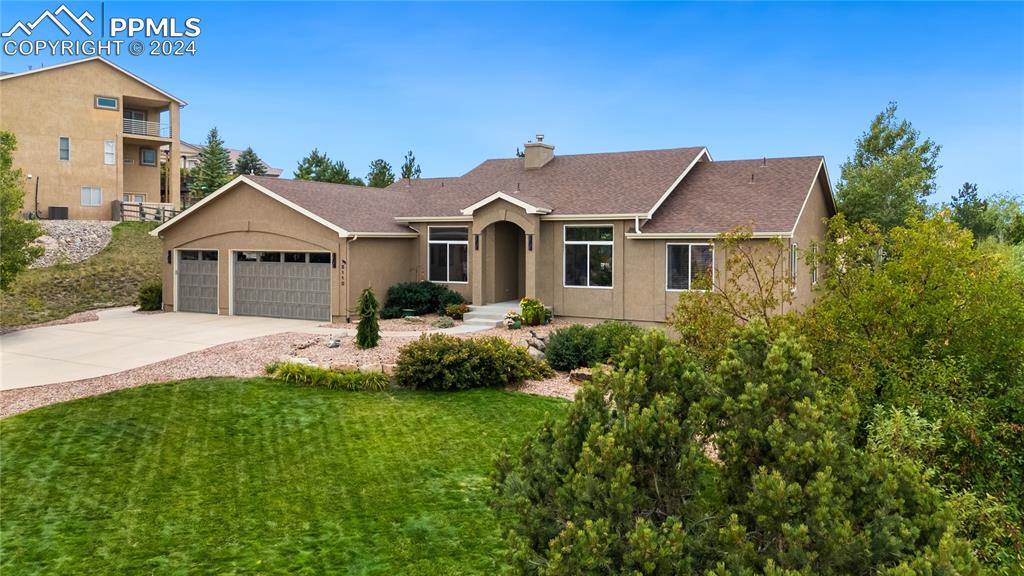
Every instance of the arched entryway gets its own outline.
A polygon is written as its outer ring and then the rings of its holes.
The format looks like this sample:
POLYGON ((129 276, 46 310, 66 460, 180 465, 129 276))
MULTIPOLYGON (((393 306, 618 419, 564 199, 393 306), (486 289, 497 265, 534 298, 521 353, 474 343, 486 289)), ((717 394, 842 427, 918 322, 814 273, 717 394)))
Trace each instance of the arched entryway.
POLYGON ((484 303, 486 304, 519 300, 526 295, 526 234, 522 228, 510 221, 500 221, 489 225, 484 234, 488 253, 485 257, 484 290, 484 303))

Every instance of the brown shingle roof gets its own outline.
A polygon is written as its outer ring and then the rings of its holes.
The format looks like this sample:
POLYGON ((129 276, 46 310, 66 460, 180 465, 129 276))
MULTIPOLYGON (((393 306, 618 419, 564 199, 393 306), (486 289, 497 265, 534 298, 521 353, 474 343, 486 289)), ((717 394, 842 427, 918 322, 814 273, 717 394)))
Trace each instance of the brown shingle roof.
POLYGON ((396 182, 390 189, 414 192, 420 190, 414 204, 400 208, 396 216, 410 217, 457 216, 461 210, 499 191, 511 195, 522 194, 525 200, 538 207, 551 208, 552 215, 609 214, 647 214, 673 183, 705 148, 699 147, 660 150, 556 156, 542 168, 527 170, 521 158, 487 160, 460 178, 396 182))
POLYGON ((761 159, 699 162, 656 212, 651 220, 640 228, 643 233, 707 233, 712 236, 739 226, 753 226, 753 232, 769 233, 788 232, 793 229, 808 192, 823 161, 821 156, 761 159))
POLYGON ((396 208, 407 205, 407 194, 397 190, 300 180, 283 179, 274 177, 247 176, 245 177, 326 220, 351 233, 415 233, 408 227, 397 223, 394 219, 396 208))

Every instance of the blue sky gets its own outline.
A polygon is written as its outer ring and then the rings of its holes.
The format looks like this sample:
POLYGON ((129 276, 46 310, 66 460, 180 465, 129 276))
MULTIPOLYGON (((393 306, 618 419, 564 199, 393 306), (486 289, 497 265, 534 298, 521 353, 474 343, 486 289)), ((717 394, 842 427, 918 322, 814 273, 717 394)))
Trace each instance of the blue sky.
MULTIPOLYGON (((706 145, 716 159, 825 154, 833 180, 871 118, 892 99, 923 134, 943 145, 937 200, 947 199, 965 179, 978 183, 982 193, 1024 192, 1024 4, 812 4, 712 3, 690 4, 474 4, 367 4, 248 2, 194 3, 105 3, 106 16, 201 17, 196 57, 120 56, 111 60, 189 102, 182 115, 182 138, 198 143, 215 124, 230 147, 252 146, 269 163, 289 171, 314 146, 363 175, 370 160, 381 156, 397 166, 406 150, 414 150, 426 176, 459 175, 489 157, 507 157, 536 133, 543 132, 559 154, 706 145)), ((3 2, 0 28, 60 4, 3 2)), ((60 58, 3 56, 0 65, 6 72, 60 62, 60 58)), ((68 2, 71 9, 101 12, 99 2, 68 2)))

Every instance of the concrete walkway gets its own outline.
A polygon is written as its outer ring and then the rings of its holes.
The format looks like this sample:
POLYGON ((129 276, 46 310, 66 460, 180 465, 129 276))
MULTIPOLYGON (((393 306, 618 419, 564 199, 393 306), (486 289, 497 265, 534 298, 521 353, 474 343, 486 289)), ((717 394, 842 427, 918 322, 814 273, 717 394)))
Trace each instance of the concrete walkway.
MULTIPOLYGON (((286 332, 296 332, 325 335, 354 336, 356 330, 321 327, 322 322, 271 318, 188 313, 138 314, 129 307, 98 311, 99 320, 93 321, 26 329, 0 335, 0 390, 5 390, 65 382, 101 376, 143 366, 217 345, 286 332)), ((471 333, 491 328, 485 325, 463 324, 452 328, 429 331, 450 334, 471 333)), ((416 337, 424 333, 419 331, 382 331, 382 337, 416 337)))
POLYGON ((0 389, 4 390, 70 381, 100 376, 142 366, 213 346, 245 339, 292 331, 304 332, 317 327, 320 322, 298 320, 188 313, 140 314, 133 312, 133 307, 99 311, 99 320, 95 321, 20 330, 0 336, 0 389))

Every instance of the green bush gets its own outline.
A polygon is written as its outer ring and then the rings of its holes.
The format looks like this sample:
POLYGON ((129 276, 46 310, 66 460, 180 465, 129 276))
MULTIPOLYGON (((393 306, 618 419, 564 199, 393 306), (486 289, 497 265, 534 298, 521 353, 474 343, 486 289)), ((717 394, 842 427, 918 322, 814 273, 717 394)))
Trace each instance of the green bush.
POLYGON ((356 343, 359 348, 364 349, 376 347, 380 339, 380 332, 378 318, 378 302, 371 288, 368 287, 362 291, 358 300, 358 314, 360 319, 358 325, 356 337, 356 343))
POLYGON ((505 340, 497 337, 466 339, 441 334, 423 335, 401 349, 395 375, 397 384, 414 389, 455 390, 484 387, 502 387, 529 379, 549 378, 553 373, 547 365, 532 358, 525 349, 514 346, 505 340))
POLYGON ((442 316, 430 324, 433 327, 442 329, 451 328, 455 326, 455 321, 451 317, 447 316, 442 316))
POLYGON ((540 300, 531 298, 523 298, 520 303, 521 309, 521 315, 523 319, 523 324, 527 326, 535 326, 544 323, 546 319, 546 308, 540 300))
POLYGON ((604 361, 613 360, 633 339, 642 335, 645 331, 640 327, 632 323, 620 321, 605 321, 591 328, 595 332, 596 346, 595 352, 597 361, 604 361))
POLYGON ((140 310, 147 311, 154 311, 162 309, 162 283, 157 281, 147 283, 140 287, 137 299, 137 303, 140 310))
POLYGON ((595 330, 580 324, 575 324, 568 327, 554 331, 550 336, 545 349, 546 358, 551 367, 557 370, 567 371, 577 368, 590 366, 599 359, 597 354, 598 344, 595 330))
POLYGON ((468 305, 460 303, 461 304, 450 304, 445 309, 445 315, 456 320, 462 320, 465 314, 470 310, 468 305))
POLYGON ((387 375, 382 372, 345 371, 328 369, 298 363, 286 362, 268 365, 265 370, 268 375, 275 379, 299 385, 339 390, 354 391, 382 391, 388 387, 389 379, 387 375))
POLYGON ((385 318, 396 318, 402 316, 402 310, 409 309, 414 311, 415 315, 421 315, 433 313, 443 313, 449 305, 465 303, 464 297, 440 284, 423 281, 396 284, 388 289, 386 303, 381 316, 385 318))

